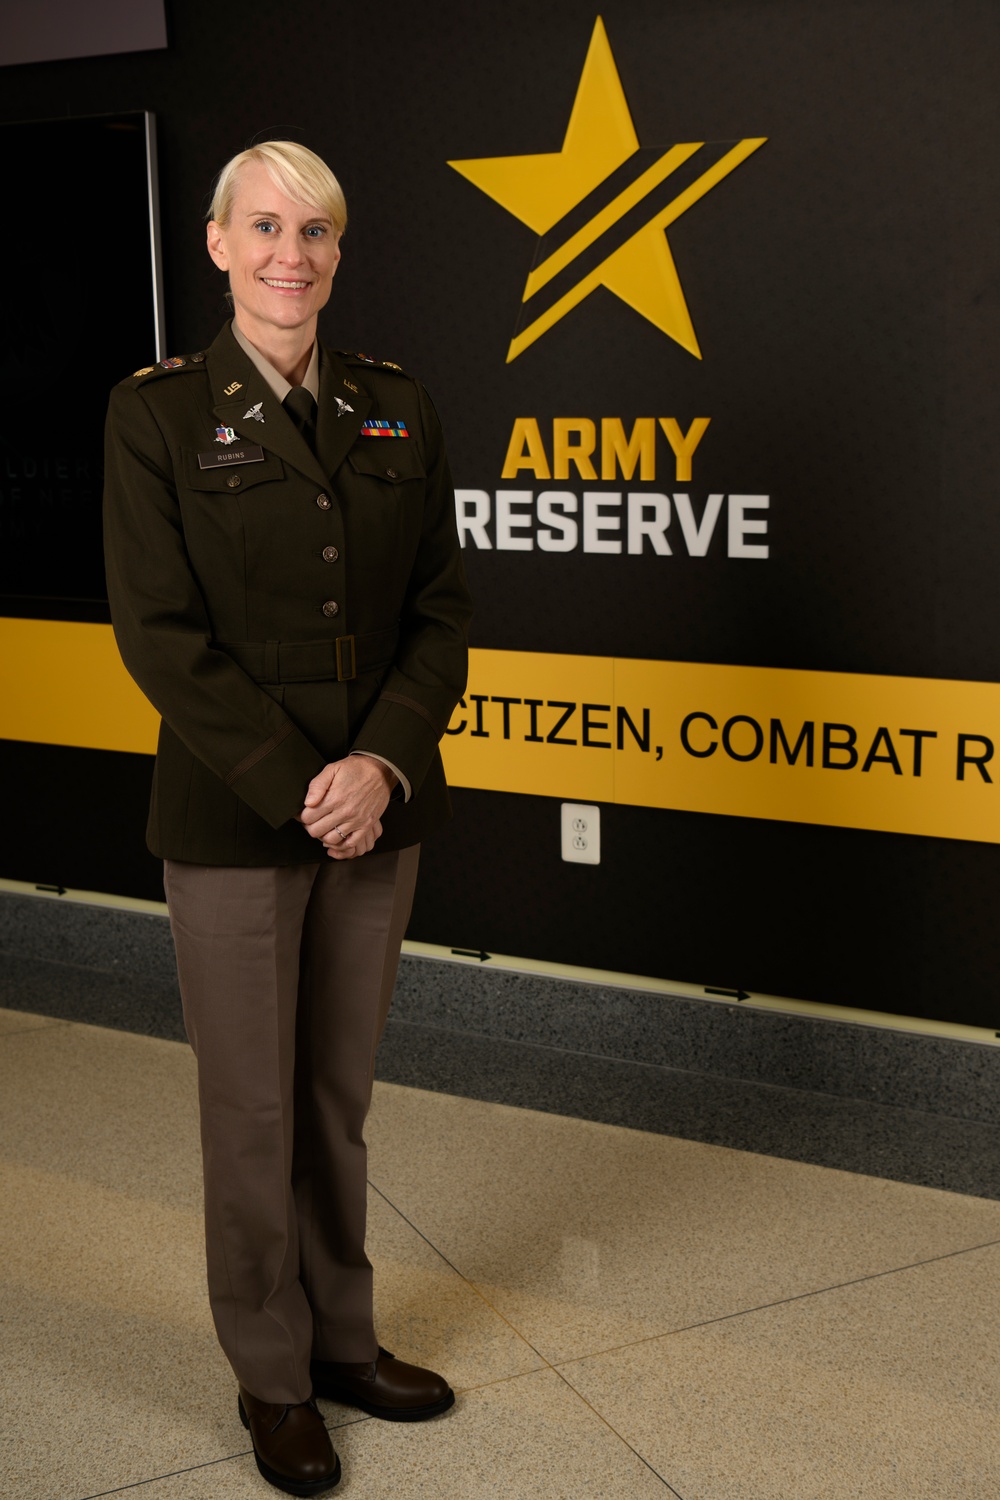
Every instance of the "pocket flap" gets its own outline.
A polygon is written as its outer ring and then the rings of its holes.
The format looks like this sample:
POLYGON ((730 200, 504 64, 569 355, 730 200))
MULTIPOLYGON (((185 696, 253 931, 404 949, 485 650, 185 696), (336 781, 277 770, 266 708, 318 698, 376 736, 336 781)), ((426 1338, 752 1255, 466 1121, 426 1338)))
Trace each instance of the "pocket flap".
POLYGON ((392 485, 426 477, 426 471, 415 445, 409 439, 363 439, 351 449, 347 456, 349 463, 356 472, 382 480, 392 485))
MULTIPOLYGON (((201 468, 198 459, 198 451, 186 451, 184 455, 185 481, 188 487, 195 490, 231 494, 267 482, 283 478, 285 471, 281 459, 265 450, 263 458, 241 462, 238 456, 242 449, 238 447, 233 450, 232 460, 213 468, 201 468), (240 483, 229 483, 237 477, 240 483)), ((248 452, 252 451, 254 445, 247 443, 242 446, 248 452)))

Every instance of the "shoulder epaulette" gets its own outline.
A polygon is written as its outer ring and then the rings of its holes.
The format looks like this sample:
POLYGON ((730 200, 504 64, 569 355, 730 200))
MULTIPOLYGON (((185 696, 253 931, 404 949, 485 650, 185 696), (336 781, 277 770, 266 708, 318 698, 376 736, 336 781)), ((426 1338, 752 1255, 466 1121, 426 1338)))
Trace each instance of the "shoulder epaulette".
POLYGON ((391 370, 402 374, 406 373, 399 364, 389 360, 381 360, 369 355, 359 352, 337 350, 336 352, 340 357, 350 361, 355 361, 367 365, 391 370))
POLYGON ((204 352, 198 352, 186 357, 176 356, 166 358, 153 365, 143 367, 135 371, 131 378, 145 380, 151 377, 159 377, 185 367, 192 368, 197 368, 205 362, 206 356, 204 352))

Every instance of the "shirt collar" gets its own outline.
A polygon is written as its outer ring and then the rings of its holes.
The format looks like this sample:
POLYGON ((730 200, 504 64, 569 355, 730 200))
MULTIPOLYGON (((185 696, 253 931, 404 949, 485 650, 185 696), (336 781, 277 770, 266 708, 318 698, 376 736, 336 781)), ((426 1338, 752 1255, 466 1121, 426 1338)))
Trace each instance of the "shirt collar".
MULTIPOLYGON (((255 366, 279 402, 283 402, 286 395, 293 388, 289 382, 245 336, 234 320, 232 324, 232 333, 237 342, 255 366)), ((301 385, 311 392, 318 406, 319 398, 319 345, 317 339, 313 345, 311 358, 301 385)))

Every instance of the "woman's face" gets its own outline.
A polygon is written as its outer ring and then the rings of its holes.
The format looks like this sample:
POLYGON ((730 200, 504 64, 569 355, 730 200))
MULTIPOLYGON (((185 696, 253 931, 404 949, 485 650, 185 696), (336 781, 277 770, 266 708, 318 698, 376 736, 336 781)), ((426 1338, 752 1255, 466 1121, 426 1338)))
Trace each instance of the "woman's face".
POLYGON ((304 328, 314 335, 317 315, 330 296, 332 279, 340 259, 339 238, 326 211, 287 199, 263 164, 251 163, 244 168, 238 180, 230 223, 224 228, 213 220, 208 226, 208 250, 215 264, 228 273, 238 326, 253 343, 266 345, 276 331, 304 328))

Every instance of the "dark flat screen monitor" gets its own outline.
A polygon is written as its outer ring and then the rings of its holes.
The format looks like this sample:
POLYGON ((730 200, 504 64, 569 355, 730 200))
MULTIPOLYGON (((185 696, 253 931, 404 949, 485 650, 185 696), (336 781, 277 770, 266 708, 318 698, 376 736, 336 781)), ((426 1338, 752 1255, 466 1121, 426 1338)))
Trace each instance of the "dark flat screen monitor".
POLYGON ((138 367, 160 358, 163 320, 153 116, 141 112, 107 116, 0 124, 0 138, 18 234, 18 254, 8 266, 8 290, 0 305, 0 615, 97 620, 108 619, 101 546, 101 508, 103 427, 110 387, 138 367))

